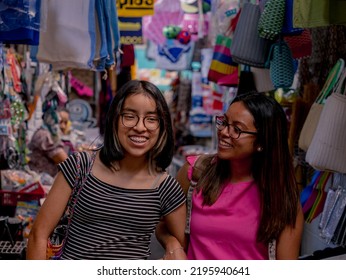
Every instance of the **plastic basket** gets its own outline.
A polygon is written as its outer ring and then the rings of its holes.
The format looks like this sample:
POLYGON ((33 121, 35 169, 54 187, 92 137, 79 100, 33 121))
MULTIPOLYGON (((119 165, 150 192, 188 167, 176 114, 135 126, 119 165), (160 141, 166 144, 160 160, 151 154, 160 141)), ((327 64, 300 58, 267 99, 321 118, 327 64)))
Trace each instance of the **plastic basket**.
POLYGON ((0 241, 0 259, 23 259, 25 258, 26 246, 26 241, 18 241, 13 244, 9 241, 0 241))
POLYGON ((25 187, 19 191, 14 191, 0 190, 0 205, 3 206, 16 206, 18 201, 25 201, 38 200, 44 197, 45 196, 45 192, 43 188, 39 182, 35 182, 35 183, 29 185, 25 187))

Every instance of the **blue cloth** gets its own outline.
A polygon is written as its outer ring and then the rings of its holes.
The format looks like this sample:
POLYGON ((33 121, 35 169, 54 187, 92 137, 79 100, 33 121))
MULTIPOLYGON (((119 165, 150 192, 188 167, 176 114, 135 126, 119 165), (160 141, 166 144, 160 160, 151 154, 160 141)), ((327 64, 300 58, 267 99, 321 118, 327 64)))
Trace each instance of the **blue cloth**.
POLYGON ((38 45, 39 43, 40 15, 41 0, 17 0, 19 1, 11 0, 0 1, 0 17, 2 21, 0 28, 0 42, 17 44, 38 45))
POLYGON ((0 32, 0 42, 10 44, 22 44, 38 46, 39 44, 39 31, 33 30, 34 29, 23 28, 22 27, 8 31, 4 31, 0 32))
POLYGON ((120 35, 118 27, 118 21, 117 10, 115 5, 115 1, 111 0, 103 0, 104 2, 104 9, 106 32, 107 44, 108 56, 106 60, 106 67, 114 66, 115 62, 115 52, 119 49, 120 43, 120 35))
POLYGON ((305 187, 301 193, 300 199, 302 207, 304 205, 310 196, 313 190, 315 184, 317 180, 320 176, 321 175, 321 171, 318 171, 316 170, 313 175, 310 183, 305 187))

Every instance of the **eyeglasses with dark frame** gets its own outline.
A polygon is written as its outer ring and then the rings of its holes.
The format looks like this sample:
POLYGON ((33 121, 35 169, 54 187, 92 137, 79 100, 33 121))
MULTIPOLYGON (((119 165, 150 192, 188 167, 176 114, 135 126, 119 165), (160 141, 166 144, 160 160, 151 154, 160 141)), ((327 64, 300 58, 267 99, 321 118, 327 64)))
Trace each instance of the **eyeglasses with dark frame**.
POLYGON ((232 124, 227 122, 225 116, 216 116, 216 128, 220 131, 221 131, 226 127, 228 127, 228 132, 231 138, 236 139, 238 139, 242 133, 246 134, 255 135, 259 132, 247 131, 241 130, 240 128, 232 124))
MULTIPOLYGON (((135 114, 131 113, 121 113, 121 120, 123 125, 128 128, 132 128, 136 126, 138 123, 141 117, 135 114)), ((150 131, 156 130, 160 125, 160 118, 159 118, 155 116, 146 116, 144 117, 143 118, 143 123, 147 130, 148 129, 150 131)))

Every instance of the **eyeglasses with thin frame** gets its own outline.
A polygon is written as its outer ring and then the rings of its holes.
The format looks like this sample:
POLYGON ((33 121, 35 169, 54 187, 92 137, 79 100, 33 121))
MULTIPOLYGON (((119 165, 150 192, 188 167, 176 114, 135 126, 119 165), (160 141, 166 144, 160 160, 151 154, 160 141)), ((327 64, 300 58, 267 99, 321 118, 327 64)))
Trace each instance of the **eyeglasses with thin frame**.
MULTIPOLYGON (((121 116, 121 120, 123 125, 128 128, 132 128, 136 126, 138 123, 141 117, 135 114, 131 113, 122 113, 121 116)), ((154 116, 146 116, 144 117, 143 118, 143 123, 147 130, 148 129, 150 131, 156 130, 160 125, 160 120, 158 117, 154 116)))
POLYGON ((220 131, 221 131, 226 127, 228 127, 228 132, 231 138, 236 139, 238 139, 242 133, 246 134, 255 135, 259 132, 247 131, 241 130, 240 128, 232 124, 227 122, 225 117, 223 116, 216 116, 216 128, 220 131))

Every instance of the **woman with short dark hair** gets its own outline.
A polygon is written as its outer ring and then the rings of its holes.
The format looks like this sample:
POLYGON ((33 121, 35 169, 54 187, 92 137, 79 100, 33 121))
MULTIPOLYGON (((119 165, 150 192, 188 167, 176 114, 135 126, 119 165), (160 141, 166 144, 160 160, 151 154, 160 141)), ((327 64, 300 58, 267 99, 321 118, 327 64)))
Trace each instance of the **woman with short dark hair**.
MULTIPOLYGON (((87 168, 92 166, 91 171, 87 177, 74 208, 74 212, 68 232, 68 237, 60 259, 146 259, 150 254, 149 246, 152 234, 160 220, 163 219, 173 236, 182 244, 184 243, 184 221, 186 216, 185 199, 183 192, 178 182, 164 171, 171 163, 174 147, 172 126, 168 107, 162 94, 156 86, 149 82, 133 80, 122 86, 113 99, 109 109, 105 124, 104 143, 100 149, 91 153, 85 152, 80 153, 80 164, 81 174, 88 174, 87 168)), ((73 188, 75 176, 78 168, 75 154, 59 165, 59 172, 51 190, 37 217, 29 238, 27 254, 28 259, 46 259, 47 238, 53 230, 63 213, 73 188)))

